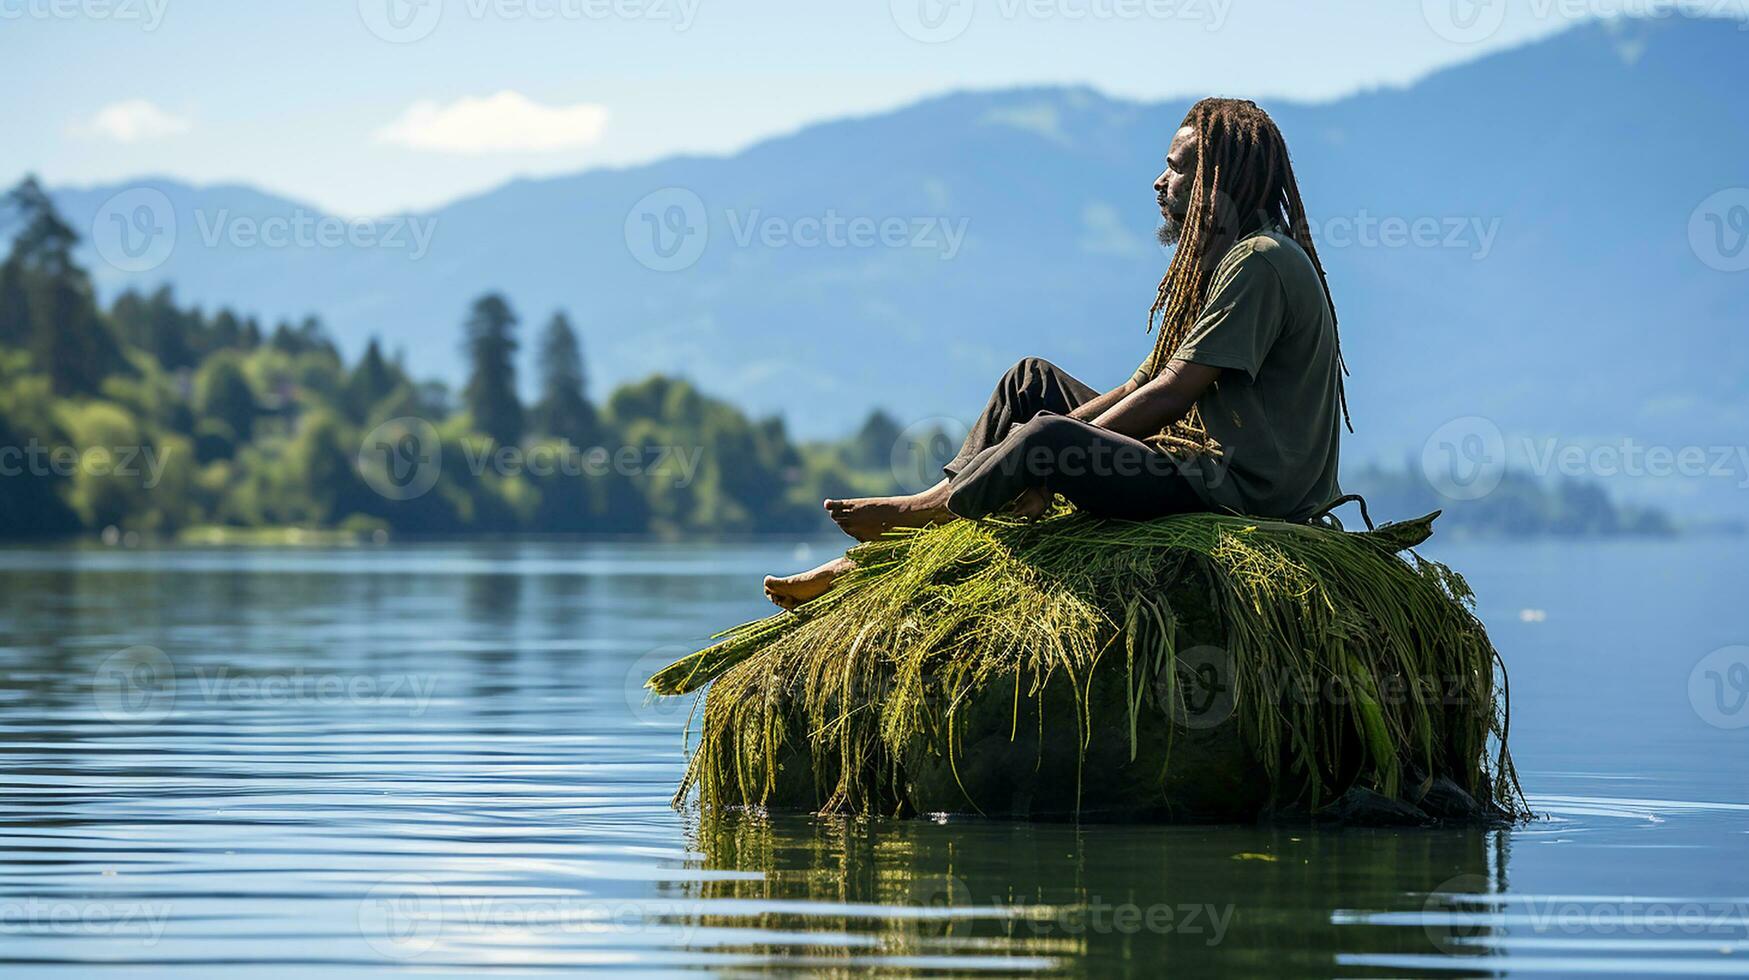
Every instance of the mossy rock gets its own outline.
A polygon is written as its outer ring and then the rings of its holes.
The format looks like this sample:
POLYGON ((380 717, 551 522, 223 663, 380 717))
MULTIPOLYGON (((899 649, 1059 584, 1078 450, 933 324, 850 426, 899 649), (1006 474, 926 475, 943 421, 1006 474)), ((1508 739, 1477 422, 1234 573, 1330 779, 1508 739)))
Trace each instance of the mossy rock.
POLYGON ((857 566, 834 590, 799 611, 744 625, 651 678, 658 693, 681 694, 707 684, 701 742, 676 800, 696 786, 705 807, 745 806, 874 814, 960 813, 1009 818, 1229 822, 1276 815, 1386 824, 1521 815, 1524 811, 1503 738, 1507 709, 1493 651, 1460 576, 1440 564, 1400 555, 1429 535, 1433 516, 1364 533, 1213 515, 1190 515, 1146 523, 1099 522, 1074 514, 1033 525, 957 522, 861 546, 850 553, 857 566), (1400 697, 1403 678, 1458 679, 1456 702, 1400 697), (1343 698, 1307 689, 1331 681, 1345 685, 1343 698))

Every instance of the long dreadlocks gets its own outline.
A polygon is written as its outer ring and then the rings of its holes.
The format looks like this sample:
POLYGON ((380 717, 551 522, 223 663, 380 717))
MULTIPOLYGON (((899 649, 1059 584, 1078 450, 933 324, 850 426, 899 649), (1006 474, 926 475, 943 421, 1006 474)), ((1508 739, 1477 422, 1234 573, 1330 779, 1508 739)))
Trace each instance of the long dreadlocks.
MULTIPOLYGON (((1183 343, 1206 303, 1214 272, 1221 259, 1241 237, 1268 225, 1280 225, 1312 260, 1335 318, 1326 274, 1317 253, 1284 138, 1270 116, 1252 101, 1212 98, 1193 105, 1182 126, 1194 128, 1198 142, 1191 195, 1177 251, 1161 283, 1147 322, 1151 332, 1157 316, 1161 318, 1152 364, 1162 366, 1183 343)), ((1177 449, 1219 453, 1195 410, 1160 437, 1177 449)), ((1341 376, 1348 373, 1337 335, 1336 349, 1339 366, 1338 388, 1344 423, 1353 431, 1341 376)))

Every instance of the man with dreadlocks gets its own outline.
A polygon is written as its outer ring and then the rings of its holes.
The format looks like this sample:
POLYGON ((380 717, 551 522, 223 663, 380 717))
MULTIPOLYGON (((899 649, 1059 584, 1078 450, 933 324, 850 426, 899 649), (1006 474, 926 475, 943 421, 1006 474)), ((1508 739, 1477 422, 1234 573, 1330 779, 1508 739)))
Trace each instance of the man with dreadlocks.
MULTIPOLYGON (((1209 510, 1291 520, 1308 520, 1339 496, 1337 476, 1340 429, 1347 416, 1337 321, 1283 136, 1267 113, 1250 101, 1208 98, 1193 107, 1170 143, 1165 170, 1153 184, 1163 219, 1159 240, 1176 251, 1149 315, 1148 327, 1161 326, 1153 351, 1129 381, 1102 394, 1040 358, 1024 358, 1003 378, 941 483, 912 496, 825 501, 827 512, 848 534, 866 542, 894 528, 987 516, 1005 508, 1028 518, 1042 515, 1056 493, 1096 516, 1138 520, 1209 510)), ((789 609, 825 592, 850 563, 842 557, 806 573, 765 580, 767 596, 789 609)))

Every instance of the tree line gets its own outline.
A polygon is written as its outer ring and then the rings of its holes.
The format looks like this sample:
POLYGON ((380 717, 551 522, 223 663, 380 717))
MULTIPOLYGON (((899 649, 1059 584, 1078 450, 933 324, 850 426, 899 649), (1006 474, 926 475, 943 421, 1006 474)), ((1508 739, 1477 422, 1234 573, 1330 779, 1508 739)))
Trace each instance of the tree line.
POLYGON ((802 444, 790 438, 781 418, 754 419, 679 378, 657 376, 619 387, 598 405, 589 395, 582 340, 566 311, 554 312, 537 335, 538 397, 524 405, 517 375, 521 320, 509 301, 497 293, 479 297, 461 320, 461 345, 469 373, 459 394, 439 382, 415 380, 374 338, 350 365, 316 317, 264 327, 255 317, 181 306, 170 288, 123 292, 104 310, 74 254, 79 240, 35 179, 25 179, 6 198, 18 230, 0 272, 0 537, 66 535, 110 529, 167 535, 204 527, 294 527, 443 534, 539 532, 636 533, 803 531, 819 527, 822 496, 890 491, 893 481, 888 459, 900 429, 891 418, 876 412, 858 434, 841 442, 802 444), (419 485, 384 476, 406 466, 431 467, 419 485), (408 448, 410 419, 425 436, 408 448))

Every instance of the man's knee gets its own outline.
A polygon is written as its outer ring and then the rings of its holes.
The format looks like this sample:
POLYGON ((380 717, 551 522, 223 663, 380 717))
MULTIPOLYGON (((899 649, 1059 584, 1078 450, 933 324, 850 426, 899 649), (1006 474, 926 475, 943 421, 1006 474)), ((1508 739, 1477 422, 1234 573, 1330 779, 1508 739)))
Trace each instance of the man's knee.
POLYGON ((1076 450, 1076 459, 1080 458, 1078 447, 1082 440, 1083 425, 1067 416, 1044 411, 1018 427, 1014 433, 1018 451, 1016 455, 1028 473, 1038 477, 1057 476, 1063 469, 1065 451, 1076 450))
POLYGON ((1015 379, 1024 379, 1037 377, 1041 375, 1058 372, 1058 368, 1051 362, 1042 358, 1029 356, 1020 359, 1008 370, 1008 377, 1015 379))

